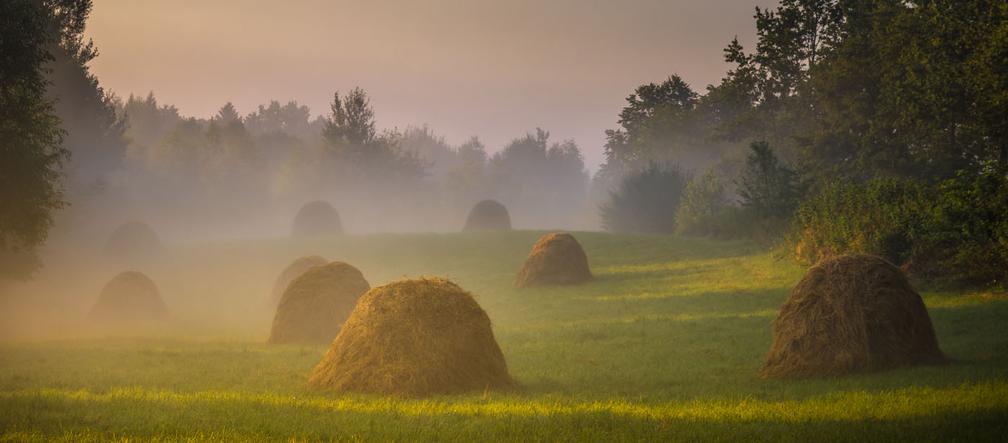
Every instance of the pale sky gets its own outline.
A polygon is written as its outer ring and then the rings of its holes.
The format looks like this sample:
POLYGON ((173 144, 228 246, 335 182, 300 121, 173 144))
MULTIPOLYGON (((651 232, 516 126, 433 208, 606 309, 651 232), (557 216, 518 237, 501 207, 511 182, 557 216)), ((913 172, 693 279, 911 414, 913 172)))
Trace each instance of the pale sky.
POLYGON ((748 48, 754 38, 753 7, 777 4, 767 0, 645 0, 623 1, 589 0, 499 1, 487 0, 312 0, 273 2, 226 0, 96 0, 88 31, 101 52, 91 66, 103 86, 124 97, 153 91, 161 104, 175 104, 184 115, 207 117, 231 100, 243 115, 274 98, 283 102, 294 99, 310 107, 314 115, 328 112, 333 93, 361 86, 371 96, 380 128, 427 124, 454 144, 478 134, 492 153, 536 126, 549 130, 556 141, 572 138, 582 147, 589 169, 595 170, 602 159, 603 130, 616 127, 617 115, 634 87, 678 73, 698 91, 720 80, 727 68, 721 51, 736 34, 748 48))

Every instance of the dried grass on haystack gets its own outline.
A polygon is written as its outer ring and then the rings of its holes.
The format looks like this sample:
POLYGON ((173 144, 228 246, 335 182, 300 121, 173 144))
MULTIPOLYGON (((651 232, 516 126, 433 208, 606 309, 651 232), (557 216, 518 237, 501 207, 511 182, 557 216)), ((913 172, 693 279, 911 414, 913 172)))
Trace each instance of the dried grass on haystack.
POLYGON ((290 283, 284 292, 275 315, 269 339, 269 343, 283 343, 308 342, 323 343, 331 341, 336 335, 361 296, 369 289, 369 285, 359 270, 348 264, 340 262, 332 262, 325 265, 315 267, 310 269, 290 283))
POLYGON ((565 233, 552 233, 544 236, 537 241, 517 276, 515 285, 519 287, 581 283, 592 279, 592 275, 588 266, 587 258, 581 246, 572 235, 565 233))
POLYGON ((494 200, 484 200, 477 203, 471 210, 468 215, 463 231, 480 231, 511 230, 511 222, 509 214, 504 205, 494 200))
POLYGON ((112 279, 104 286, 89 315, 90 320, 111 326, 127 324, 139 324, 154 320, 164 320, 167 316, 167 309, 156 286, 152 280, 143 273, 134 271, 127 271, 119 274, 112 279))
POLYGON ((774 324, 773 342, 765 363, 759 372, 761 376, 770 378, 824 376, 874 371, 903 366, 941 363, 946 361, 938 346, 931 320, 921 298, 898 268, 881 258, 869 255, 844 255, 823 261, 811 268, 792 291, 774 324))
POLYGON ((328 203, 324 201, 314 201, 304 205, 295 216, 292 227, 291 235, 294 237, 312 237, 338 235, 343 233, 343 229, 340 217, 334 208, 328 203))
POLYGON ((438 277, 414 280, 405 280, 374 288, 364 295, 325 355, 310 375, 309 384, 314 387, 353 392, 417 396, 510 388, 515 384, 508 373, 504 358, 491 330, 490 319, 471 295, 452 282, 438 277))
POLYGON ((315 267, 325 265, 329 262, 325 258, 315 255, 298 258, 295 260, 283 270, 276 280, 273 287, 270 300, 273 307, 277 306, 284 292, 292 281, 303 274, 308 270, 315 267))

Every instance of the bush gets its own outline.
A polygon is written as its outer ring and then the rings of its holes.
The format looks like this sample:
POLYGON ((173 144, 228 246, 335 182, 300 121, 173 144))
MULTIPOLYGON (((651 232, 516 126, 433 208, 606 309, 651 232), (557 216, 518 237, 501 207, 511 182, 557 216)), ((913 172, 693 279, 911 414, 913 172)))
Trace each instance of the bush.
POLYGON ((610 194, 610 198, 601 208, 602 223, 606 230, 615 232, 660 233, 673 233, 676 225, 676 216, 688 179, 687 175, 678 167, 661 168, 656 164, 652 164, 639 174, 626 177, 615 191, 610 194))
POLYGON ((789 237, 789 243, 798 259, 810 263, 830 256, 847 253, 867 253, 879 255, 908 271, 914 277, 941 285, 992 285, 1004 287, 1008 272, 1008 179, 1001 173, 989 171, 977 174, 961 173, 956 177, 932 186, 912 180, 888 178, 873 179, 862 184, 830 183, 804 202, 798 210, 789 237))
POLYGON ((786 220, 791 217, 800 199, 796 173, 780 161, 766 142, 755 142, 750 145, 751 151, 746 160, 746 166, 738 182, 738 192, 742 206, 760 220, 786 220))
POLYGON ((929 197, 926 187, 919 182, 881 177, 862 184, 835 182, 825 184, 818 193, 806 199, 796 212, 793 229, 790 234, 790 242, 794 247, 794 254, 801 261, 813 263, 830 256, 849 253, 867 253, 881 256, 898 266, 909 260, 912 250, 912 239, 917 238, 924 227, 929 197))
POLYGON ((954 178, 944 181, 937 186, 937 197, 930 215, 930 226, 921 237, 922 247, 912 257, 911 267, 917 274, 930 279, 942 278, 949 282, 974 285, 996 285, 1004 287, 1008 274, 1008 179, 1003 173, 989 171, 978 174, 961 173, 954 178))
POLYGON ((716 227, 729 206, 726 198, 724 185, 713 171, 709 171, 699 177, 695 177, 688 182, 683 192, 680 205, 676 214, 676 233, 682 235, 709 236, 709 235, 718 236, 722 234, 716 227))

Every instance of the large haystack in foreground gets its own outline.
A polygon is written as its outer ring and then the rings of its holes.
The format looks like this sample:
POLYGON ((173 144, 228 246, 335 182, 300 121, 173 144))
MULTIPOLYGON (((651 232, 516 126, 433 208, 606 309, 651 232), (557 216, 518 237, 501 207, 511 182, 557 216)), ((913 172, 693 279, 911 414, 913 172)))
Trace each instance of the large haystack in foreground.
POLYGON ((572 235, 565 233, 552 233, 544 236, 537 241, 516 278, 515 285, 519 287, 524 287, 546 285, 575 284, 590 280, 592 275, 588 266, 587 258, 581 246, 572 235))
POLYGON ((136 271, 126 271, 117 275, 104 286, 89 315, 89 319, 95 322, 111 325, 135 325, 157 320, 164 320, 167 316, 167 309, 156 286, 152 280, 144 274, 136 271))
POLYGON ((292 227, 291 235, 295 237, 312 237, 338 235, 343 233, 343 229, 340 217, 336 211, 328 202, 322 201, 314 201, 304 205, 295 216, 292 227))
POLYGON ((270 343, 328 343, 334 338, 360 298, 370 287, 360 271, 351 265, 340 262, 333 262, 312 268, 293 280, 284 291, 275 315, 269 340, 270 343))
POLYGON ((115 258, 130 260, 151 258, 161 252, 162 244, 158 236, 152 228, 145 223, 137 221, 131 221, 120 226, 111 233, 105 245, 105 253, 115 258))
POLYGON ((277 278, 272 289, 270 300, 272 306, 276 307, 279 303, 283 293, 291 282, 311 268, 328 264, 328 260, 322 257, 315 255, 298 258, 285 268, 277 278))
POLYGON ((484 200, 479 202, 473 207, 469 213, 463 231, 480 231, 511 230, 511 222, 509 214, 504 205, 494 200, 484 200))
POLYGON ((314 387, 353 392, 418 396, 510 388, 513 384, 501 351, 493 335, 489 318, 470 294, 448 280, 432 278, 400 281, 372 289, 364 295, 325 355, 310 375, 309 384, 314 387))
POLYGON ((764 378, 826 376, 873 371, 908 365, 941 363, 946 360, 939 348, 931 321, 922 300, 899 269, 879 257, 867 255, 845 255, 826 260, 811 268, 792 291, 774 324, 773 343, 760 373, 764 378))

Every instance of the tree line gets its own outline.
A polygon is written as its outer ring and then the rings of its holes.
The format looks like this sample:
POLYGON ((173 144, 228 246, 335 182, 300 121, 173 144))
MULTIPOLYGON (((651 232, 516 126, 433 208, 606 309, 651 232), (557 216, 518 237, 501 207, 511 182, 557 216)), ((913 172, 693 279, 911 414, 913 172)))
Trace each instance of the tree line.
POLYGON ((619 128, 607 131, 606 161, 592 181, 603 196, 603 224, 611 230, 657 232, 753 238, 780 245, 786 254, 807 262, 844 252, 868 252, 882 255, 916 275, 936 281, 1002 285, 1008 275, 1008 182, 1008 2, 988 0, 967 0, 956 2, 885 0, 782 0, 777 8, 755 10, 757 42, 748 50, 735 38, 724 49, 724 59, 733 66, 719 83, 700 94, 675 74, 662 83, 642 85, 631 94, 619 117, 619 128))

